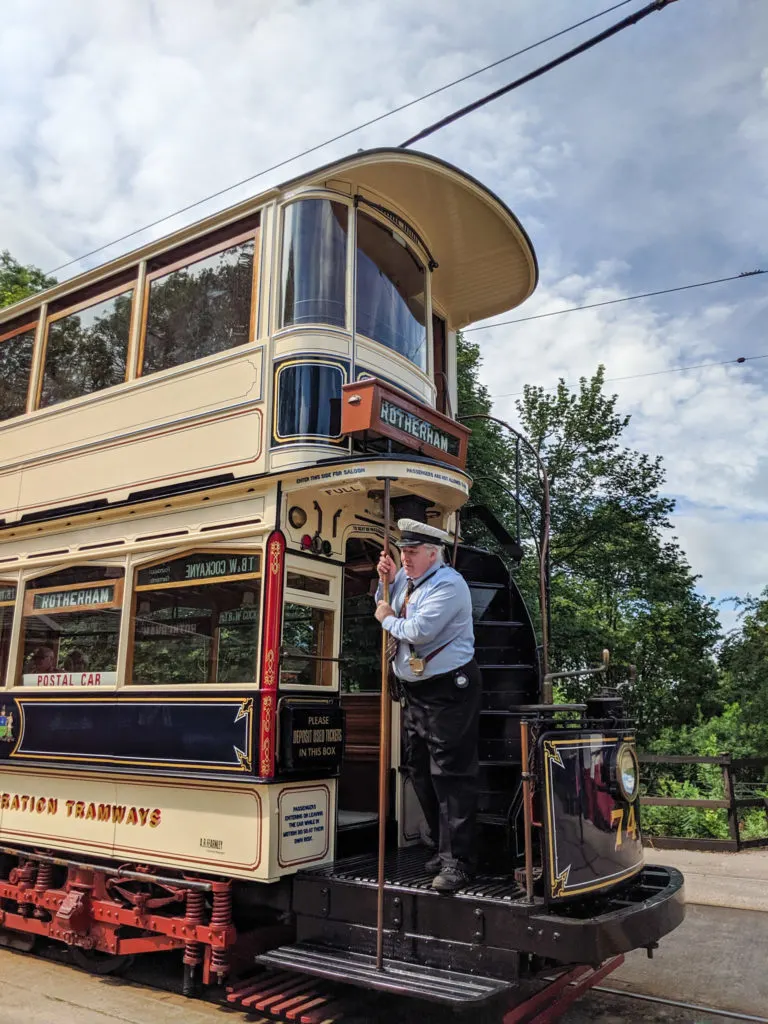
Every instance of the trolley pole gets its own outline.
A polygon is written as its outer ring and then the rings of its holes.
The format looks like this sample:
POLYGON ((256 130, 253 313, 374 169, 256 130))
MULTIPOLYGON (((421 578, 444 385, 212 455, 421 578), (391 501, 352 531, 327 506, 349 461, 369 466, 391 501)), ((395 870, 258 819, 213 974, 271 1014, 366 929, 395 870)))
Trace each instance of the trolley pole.
MULTIPOLYGON (((382 628, 381 635, 381 688, 380 713, 379 792, 378 814, 379 818, 377 896, 377 931, 376 964, 377 970, 383 970, 383 942, 386 834, 391 738, 391 702, 389 693, 387 647, 388 633, 382 628)), ((390 549, 390 481, 387 477, 384 481, 384 554, 389 557, 390 549)), ((389 603, 390 591, 389 581, 387 577, 383 581, 383 600, 389 603)))

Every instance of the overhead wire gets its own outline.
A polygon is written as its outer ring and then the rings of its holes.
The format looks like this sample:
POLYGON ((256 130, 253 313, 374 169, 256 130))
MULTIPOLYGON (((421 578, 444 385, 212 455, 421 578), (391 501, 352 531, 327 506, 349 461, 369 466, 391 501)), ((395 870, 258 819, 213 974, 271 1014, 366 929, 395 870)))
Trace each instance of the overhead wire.
POLYGON ((611 6, 501 58, 434 89, 412 100, 391 109, 356 126, 248 176, 235 183, 220 189, 70 260, 45 273, 52 275, 151 229, 171 219, 207 203, 270 173, 331 145, 454 87, 575 30, 628 4, 634 0, 621 0, 611 6))
POLYGON ((547 318, 573 312, 607 306, 640 299, 674 293, 767 274, 768 270, 764 269, 757 269, 750 271, 745 271, 738 274, 717 279, 712 279, 694 283, 625 296, 577 306, 491 323, 465 329, 462 333, 468 333, 547 318))
MULTIPOLYGON (((731 359, 668 368, 663 370, 653 371, 605 379, 604 383, 613 383, 698 369, 736 364, 743 364, 747 362, 768 359, 768 353, 749 356, 741 356, 731 359)), ((505 398, 522 396, 526 392, 521 391, 513 393, 507 393, 488 396, 495 400, 505 398)), ((559 385, 541 389, 545 392, 555 391, 559 385)))
POLYGON ((563 54, 529 73, 446 116, 430 125, 401 144, 400 148, 406 148, 488 104, 594 47, 621 31, 635 24, 650 14, 661 10, 677 0, 652 0, 649 4, 563 54))

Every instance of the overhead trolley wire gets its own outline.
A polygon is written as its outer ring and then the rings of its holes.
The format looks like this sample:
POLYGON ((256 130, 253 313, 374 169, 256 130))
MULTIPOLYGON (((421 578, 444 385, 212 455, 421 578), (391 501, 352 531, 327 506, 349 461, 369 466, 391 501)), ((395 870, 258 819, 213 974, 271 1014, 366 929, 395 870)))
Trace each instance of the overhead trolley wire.
POLYGON ((632 26, 650 14, 663 9, 677 0, 653 0, 647 6, 621 20, 602 32, 531 72, 446 116, 424 129, 401 144, 400 148, 406 148, 447 126, 555 68, 606 40, 624 29, 632 26))
MULTIPOLYGON (((698 369, 735 364, 742 364, 746 362, 768 359, 768 353, 749 356, 742 356, 731 359, 668 368, 664 370, 653 371, 605 379, 604 383, 613 383, 698 369)), ((488 396, 492 399, 498 399, 523 396, 525 391, 488 396)), ((546 392, 557 390, 558 385, 542 389, 546 392)))
MULTIPOLYGON (((175 217, 192 210, 212 200, 220 197, 275 170, 279 169, 337 142, 471 79, 485 72, 571 32, 632 2, 632 0, 621 0, 619 2, 508 55, 449 82, 339 134, 261 170, 235 183, 207 195, 168 214, 97 247, 46 272, 47 276, 52 275, 120 243, 128 240, 175 217)), ((664 4, 674 0, 663 0, 664 4)))
POLYGON ((766 274, 768 270, 764 269, 757 269, 750 271, 745 271, 736 275, 642 293, 556 310, 464 329, 462 333, 468 333, 547 318, 573 312, 597 308, 635 300, 689 290, 766 274))

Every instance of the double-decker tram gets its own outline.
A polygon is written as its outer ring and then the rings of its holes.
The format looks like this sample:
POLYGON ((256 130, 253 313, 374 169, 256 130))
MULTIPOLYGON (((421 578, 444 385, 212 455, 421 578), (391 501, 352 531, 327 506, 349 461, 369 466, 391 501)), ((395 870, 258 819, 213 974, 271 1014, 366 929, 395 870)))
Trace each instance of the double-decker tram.
MULTIPOLYGON (((585 705, 554 706, 533 625, 505 557, 457 542, 450 556, 470 587, 483 686, 479 749, 479 874, 451 896, 436 893, 424 868, 421 810, 401 767, 400 704, 381 699, 381 629, 373 616, 377 560, 387 533, 397 559, 396 521, 403 516, 459 533, 459 510, 472 502, 466 459, 469 429, 457 421, 456 330, 475 320, 510 310, 532 293, 538 272, 530 241, 511 211, 481 183, 433 157, 402 150, 374 150, 330 164, 4 310, 0 322, 0 922, 6 941, 54 940, 69 946, 76 960, 108 971, 135 954, 179 949, 186 990, 227 983, 233 1004, 278 1012, 287 1000, 299 1020, 335 1019, 327 979, 451 1003, 522 1004, 508 1020, 532 1019, 543 993, 553 1007, 638 947, 651 948, 683 919, 682 879, 674 870, 643 864, 633 728, 614 693, 604 692, 585 705), (391 707, 391 731, 380 741, 382 707, 391 707), (388 793, 379 815, 380 775, 388 793)), ((489 509, 474 510, 505 541, 489 509)))

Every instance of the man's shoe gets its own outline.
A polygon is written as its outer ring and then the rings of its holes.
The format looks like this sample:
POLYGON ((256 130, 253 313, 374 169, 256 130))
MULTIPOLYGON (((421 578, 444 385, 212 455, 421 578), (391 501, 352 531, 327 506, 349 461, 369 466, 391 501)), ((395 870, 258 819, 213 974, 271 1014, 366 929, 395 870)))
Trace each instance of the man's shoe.
POLYGON ((432 888, 441 893, 449 893, 454 892, 461 888, 470 882, 472 876, 468 873, 460 868, 455 866, 442 867, 438 875, 433 879, 432 888))
POLYGON ((439 854, 436 854, 427 861, 424 866, 426 873, 434 876, 437 875, 441 872, 442 864, 441 858, 439 854))

